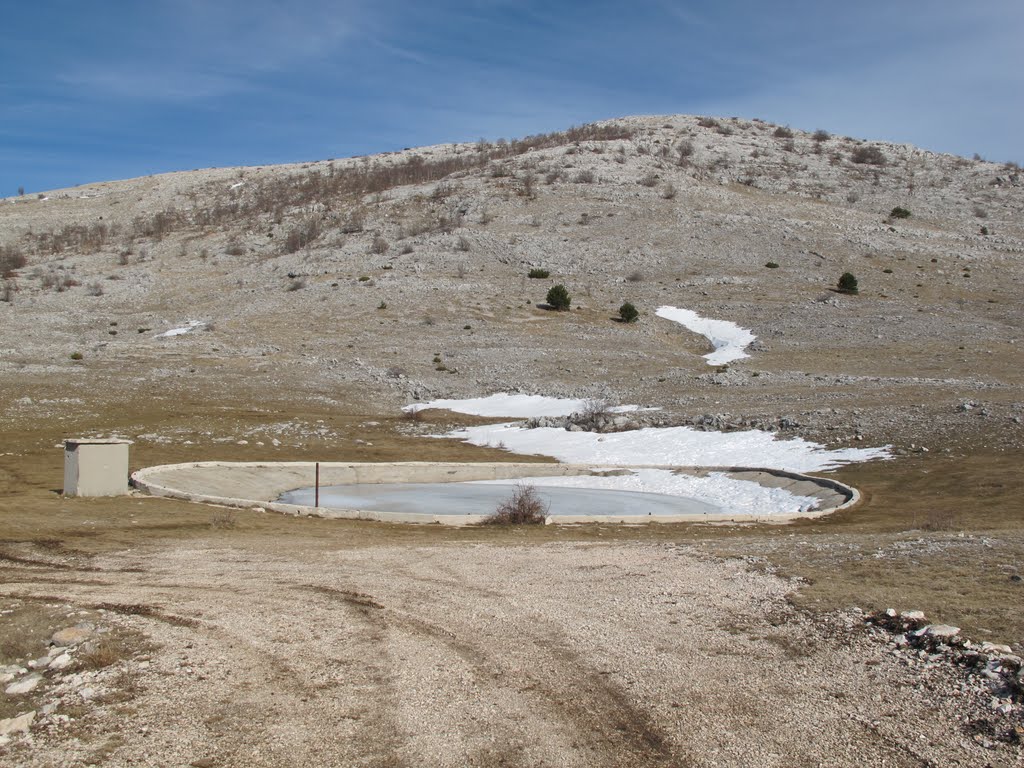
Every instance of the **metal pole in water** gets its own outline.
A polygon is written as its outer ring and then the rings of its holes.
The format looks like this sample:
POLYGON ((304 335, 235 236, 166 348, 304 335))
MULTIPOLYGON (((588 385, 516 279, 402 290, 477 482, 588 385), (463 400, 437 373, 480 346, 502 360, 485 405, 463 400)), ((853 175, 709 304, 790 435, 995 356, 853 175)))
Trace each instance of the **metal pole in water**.
POLYGON ((319 496, 320 474, 320 463, 316 461, 315 466, 315 498, 314 507, 317 508, 319 507, 319 496))

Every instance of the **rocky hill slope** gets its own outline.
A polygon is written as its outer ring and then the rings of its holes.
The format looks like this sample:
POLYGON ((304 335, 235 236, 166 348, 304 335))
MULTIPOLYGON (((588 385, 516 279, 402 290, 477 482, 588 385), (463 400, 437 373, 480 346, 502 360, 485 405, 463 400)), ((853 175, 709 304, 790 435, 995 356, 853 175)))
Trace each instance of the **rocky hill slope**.
POLYGON ((370 413, 390 413, 409 400, 515 391, 592 397, 664 407, 671 418, 723 424, 777 423, 835 443, 859 439, 940 446, 967 440, 1022 444, 1021 343, 1024 312, 1018 286, 1024 270, 1024 181, 1018 167, 736 119, 673 116, 628 118, 510 142, 436 146, 383 155, 274 167, 209 169, 83 186, 0 202, 0 257, 4 271, 0 367, 10 387, 5 419, 18 422, 61 402, 179 397, 183 393, 254 405, 270 398, 370 413), (751 356, 722 367, 707 365, 708 340, 654 314, 666 304, 752 329, 751 356), (573 298, 569 313, 545 309, 546 291, 563 283, 573 298), (627 300, 640 310, 639 323, 616 323, 617 308, 627 300), (858 296, 833 290, 844 271, 857 276, 858 296), (530 270, 547 270, 549 278, 529 278, 530 270))

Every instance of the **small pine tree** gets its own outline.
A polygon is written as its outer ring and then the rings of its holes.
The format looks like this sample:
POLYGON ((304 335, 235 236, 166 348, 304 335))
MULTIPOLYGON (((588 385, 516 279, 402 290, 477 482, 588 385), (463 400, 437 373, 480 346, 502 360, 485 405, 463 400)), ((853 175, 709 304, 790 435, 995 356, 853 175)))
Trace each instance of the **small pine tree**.
POLYGON ((632 323, 636 322, 639 316, 639 312, 633 304, 629 302, 624 302, 619 309, 619 316, 622 322, 627 323, 632 323))
POLYGON ((838 283, 838 290, 843 293, 854 294, 858 294, 858 284, 857 280, 853 274, 849 272, 845 272, 840 276, 838 283))
POLYGON ((897 206, 892 209, 890 213, 890 218, 897 219, 906 219, 911 217, 911 211, 903 207, 897 206))
POLYGON ((550 289, 547 294, 546 299, 547 304, 557 311, 565 311, 570 308, 571 298, 565 286, 561 284, 557 284, 550 289))

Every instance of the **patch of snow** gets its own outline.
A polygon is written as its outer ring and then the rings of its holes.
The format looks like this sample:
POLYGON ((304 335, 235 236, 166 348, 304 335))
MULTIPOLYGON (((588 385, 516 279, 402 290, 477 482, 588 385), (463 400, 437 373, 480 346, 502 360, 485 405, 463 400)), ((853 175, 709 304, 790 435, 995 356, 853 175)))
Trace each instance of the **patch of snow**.
POLYGON ((800 472, 821 471, 849 463, 890 457, 887 448, 854 448, 831 450, 819 444, 799 438, 778 439, 772 433, 756 430, 723 433, 698 431, 688 427, 646 428, 625 432, 606 434, 587 432, 572 432, 558 428, 528 429, 516 424, 507 423, 464 428, 439 437, 457 438, 478 446, 503 447, 513 453, 550 456, 567 463, 627 466, 646 464, 677 466, 740 466, 774 468, 800 472))
POLYGON ((709 365, 722 365, 737 359, 749 357, 743 350, 757 338, 752 332, 728 321, 705 318, 693 311, 671 306, 662 306, 657 309, 655 314, 659 317, 681 324, 689 330, 704 336, 710 341, 715 351, 704 356, 709 365))
MULTIPOLYGON (((675 473, 668 469, 635 469, 628 475, 617 476, 531 477, 519 479, 517 483, 538 486, 588 488, 658 494, 696 499, 738 514, 793 514, 805 512, 815 508, 820 501, 815 497, 798 496, 783 488, 767 488, 755 482, 731 478, 720 472, 713 472, 704 477, 675 473)), ((508 480, 476 481, 476 484, 509 484, 508 480)))
MULTIPOLYGON (((405 406, 402 410, 406 412, 416 412, 430 408, 443 409, 463 414, 490 417, 528 418, 537 417, 555 417, 566 416, 584 410, 590 401, 583 399, 558 398, 535 395, 496 393, 486 397, 465 399, 440 399, 425 403, 417 403, 405 406)), ((614 412, 631 412, 642 410, 636 405, 626 405, 609 408, 614 412)))
POLYGON ((156 335, 154 338, 161 338, 178 336, 189 333, 204 325, 203 321, 197 321, 193 320, 188 322, 186 326, 171 329, 162 333, 156 335))

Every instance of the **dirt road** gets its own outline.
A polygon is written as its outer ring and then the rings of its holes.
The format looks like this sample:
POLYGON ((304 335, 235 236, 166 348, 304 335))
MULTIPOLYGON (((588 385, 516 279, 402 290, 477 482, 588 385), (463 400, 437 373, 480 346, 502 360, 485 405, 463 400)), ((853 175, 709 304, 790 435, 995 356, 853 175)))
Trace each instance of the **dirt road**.
POLYGON ((305 537, 299 520, 291 537, 233 537, 232 530, 71 562, 72 571, 46 566, 63 560, 27 545, 3 562, 3 603, 87 609, 98 630, 135 638, 133 651, 81 682, 49 675, 35 703, 55 702, 72 720, 33 728, 35 745, 10 745, 7 759, 18 765, 300 766, 623 765, 1014 765, 1021 755, 1014 747, 981 748, 962 721, 991 714, 984 692, 948 666, 901 662, 852 615, 814 622, 786 602, 794 583, 707 556, 696 547, 666 543, 431 544, 427 546, 349 546, 342 540, 305 537))

